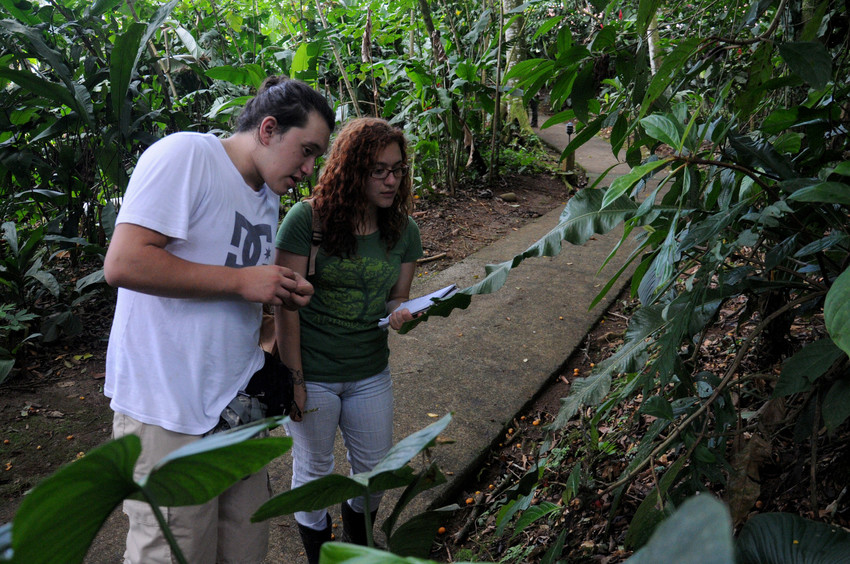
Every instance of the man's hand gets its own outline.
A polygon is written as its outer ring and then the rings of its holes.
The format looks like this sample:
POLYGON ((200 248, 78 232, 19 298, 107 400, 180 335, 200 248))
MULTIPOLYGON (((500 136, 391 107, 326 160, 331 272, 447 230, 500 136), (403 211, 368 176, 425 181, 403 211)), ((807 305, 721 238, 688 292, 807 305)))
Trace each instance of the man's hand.
POLYGON ((239 287, 239 295, 247 301, 256 302, 283 307, 288 310, 293 311, 305 306, 308 304, 313 293, 313 286, 299 274, 286 267, 274 265, 265 265, 239 269, 240 282, 239 287))

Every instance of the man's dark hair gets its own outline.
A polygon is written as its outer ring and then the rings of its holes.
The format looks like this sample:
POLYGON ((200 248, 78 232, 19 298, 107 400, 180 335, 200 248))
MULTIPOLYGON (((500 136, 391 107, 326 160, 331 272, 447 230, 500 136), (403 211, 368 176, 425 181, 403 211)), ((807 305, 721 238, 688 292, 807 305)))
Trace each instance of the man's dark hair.
POLYGON ((335 124, 335 116, 326 99, 320 94, 303 82, 280 76, 271 76, 266 78, 255 96, 248 101, 237 120, 237 132, 251 131, 257 127, 267 115, 273 117, 278 121, 278 132, 282 134, 292 127, 302 127, 307 123, 310 111, 316 111, 323 117, 332 132, 335 124))

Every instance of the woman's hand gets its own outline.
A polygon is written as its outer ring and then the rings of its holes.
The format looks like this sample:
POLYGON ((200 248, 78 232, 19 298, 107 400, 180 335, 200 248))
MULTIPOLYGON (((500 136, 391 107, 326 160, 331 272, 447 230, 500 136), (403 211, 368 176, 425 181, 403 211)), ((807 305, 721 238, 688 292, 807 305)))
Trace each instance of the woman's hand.
POLYGON ((389 324, 391 328, 397 331, 401 328, 403 324, 414 319, 416 317, 406 308, 402 309, 398 309, 392 312, 389 318, 389 324))

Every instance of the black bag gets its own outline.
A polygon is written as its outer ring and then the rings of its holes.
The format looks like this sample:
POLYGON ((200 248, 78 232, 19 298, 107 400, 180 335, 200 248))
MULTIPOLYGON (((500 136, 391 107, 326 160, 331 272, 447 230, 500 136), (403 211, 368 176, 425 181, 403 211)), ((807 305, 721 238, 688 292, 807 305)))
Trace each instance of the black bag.
POLYGON ((291 372, 276 356, 264 351, 265 357, 265 362, 262 368, 254 374, 245 389, 246 393, 258 399, 266 408, 266 417, 285 415, 289 415, 294 404, 293 381, 291 372))

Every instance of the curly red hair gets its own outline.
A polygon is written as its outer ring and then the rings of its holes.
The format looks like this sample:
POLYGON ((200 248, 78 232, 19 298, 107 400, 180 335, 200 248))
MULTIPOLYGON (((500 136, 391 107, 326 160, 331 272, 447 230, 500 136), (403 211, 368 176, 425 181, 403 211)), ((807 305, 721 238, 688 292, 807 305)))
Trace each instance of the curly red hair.
MULTIPOLYGON (((390 144, 396 143, 401 150, 402 164, 407 165, 408 159, 406 139, 402 130, 389 124, 386 120, 375 118, 358 118, 347 123, 336 137, 318 183, 313 192, 313 206, 321 219, 323 234, 322 246, 326 253, 341 257, 352 257, 356 252, 356 228, 366 222, 368 205, 365 193, 371 170, 375 167, 379 153, 390 144)), ((381 238, 390 250, 399 241, 408 223, 408 216, 412 209, 412 196, 411 181, 409 173, 402 178, 392 206, 378 209, 377 221, 381 238)))

